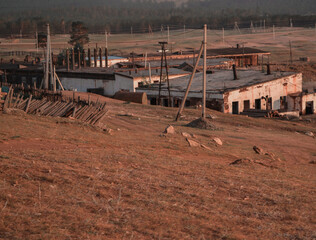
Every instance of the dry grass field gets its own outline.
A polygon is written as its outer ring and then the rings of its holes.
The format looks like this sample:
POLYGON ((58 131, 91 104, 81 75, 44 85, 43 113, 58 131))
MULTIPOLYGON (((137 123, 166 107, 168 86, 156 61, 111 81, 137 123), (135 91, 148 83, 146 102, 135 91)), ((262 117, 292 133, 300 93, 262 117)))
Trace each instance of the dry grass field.
POLYGON ((0 114, 0 239, 227 239, 315 239, 315 186, 316 139, 306 135, 307 130, 316 133, 316 119, 311 118, 300 121, 284 121, 272 119, 253 119, 241 116, 231 116, 208 110, 217 119, 211 120, 218 130, 204 130, 186 127, 187 123, 199 116, 199 110, 184 110, 185 118, 177 123, 173 121, 177 109, 133 104, 109 100, 107 104, 108 114, 103 122, 113 131, 105 132, 73 120, 20 114, 0 114), (193 134, 190 138, 207 147, 190 147, 182 132, 193 134), (168 124, 175 126, 176 134, 162 134, 168 124), (254 145, 262 148, 269 155, 257 155, 253 149, 254 145), (219 137, 223 142, 222 146, 217 145, 211 138, 219 137), (236 164, 230 164, 239 159, 236 164))

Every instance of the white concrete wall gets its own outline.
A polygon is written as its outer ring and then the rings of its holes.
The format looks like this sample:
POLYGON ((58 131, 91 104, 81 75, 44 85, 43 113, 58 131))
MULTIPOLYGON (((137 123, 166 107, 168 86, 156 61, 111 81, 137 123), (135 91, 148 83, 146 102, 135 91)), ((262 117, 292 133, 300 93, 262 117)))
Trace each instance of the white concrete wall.
MULTIPOLYGON (((280 96, 287 96, 287 102, 289 98, 288 95, 289 94, 303 91, 302 90, 302 74, 294 74, 288 77, 282 77, 279 79, 247 87, 229 92, 226 100, 224 104, 225 105, 224 110, 225 113, 232 113, 232 102, 239 101, 239 112, 242 112, 244 109, 244 100, 250 100, 250 108, 253 109, 255 108, 255 99, 259 99, 259 98, 268 96, 269 98, 272 97, 272 109, 276 110, 280 109, 280 96)), ((261 99, 261 109, 266 109, 266 105, 265 100, 261 99)), ((288 105, 288 110, 294 110, 293 107, 288 105)))
POLYGON ((134 80, 132 78, 123 76, 121 75, 115 74, 115 78, 114 89, 114 93, 121 90, 127 90, 131 92, 135 92, 135 84, 136 86, 138 85, 134 83, 134 80))
POLYGON ((61 77, 60 79, 64 88, 68 90, 75 90, 81 92, 87 92, 88 89, 93 88, 103 88, 104 90, 104 95, 110 96, 114 95, 114 80, 91 79, 72 78, 61 77))

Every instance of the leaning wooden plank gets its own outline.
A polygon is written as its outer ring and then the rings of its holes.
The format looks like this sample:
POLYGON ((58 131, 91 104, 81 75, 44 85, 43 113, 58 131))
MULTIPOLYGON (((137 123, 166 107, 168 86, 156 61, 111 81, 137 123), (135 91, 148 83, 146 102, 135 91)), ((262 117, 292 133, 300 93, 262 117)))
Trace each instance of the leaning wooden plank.
POLYGON ((9 97, 8 104, 8 108, 11 108, 12 107, 12 103, 14 90, 12 87, 11 90, 9 94, 8 93, 9 97))
POLYGON ((100 117, 95 121, 91 124, 95 125, 103 120, 106 115, 107 111, 105 111, 104 110, 103 115, 100 116, 102 117, 100 117))
POLYGON ((103 113, 102 111, 98 111, 97 113, 93 115, 90 119, 87 119, 87 123, 91 124, 92 123, 98 119, 103 113))
POLYGON ((4 103, 3 109, 4 109, 8 108, 9 104, 8 106, 9 102, 10 95, 12 88, 12 86, 10 86, 9 90, 4 103))
POLYGON ((69 108, 70 107, 74 106, 71 104, 73 103, 65 102, 64 106, 61 108, 51 116, 59 117, 57 116, 62 117, 63 117, 65 111, 66 112, 69 108))
POLYGON ((29 109, 30 104, 32 100, 32 94, 31 94, 28 101, 25 111, 27 113, 29 109))
POLYGON ((77 116, 76 114, 76 119, 80 119, 80 118, 86 111, 89 107, 90 106, 85 106, 80 109, 80 113, 78 112, 77 116))

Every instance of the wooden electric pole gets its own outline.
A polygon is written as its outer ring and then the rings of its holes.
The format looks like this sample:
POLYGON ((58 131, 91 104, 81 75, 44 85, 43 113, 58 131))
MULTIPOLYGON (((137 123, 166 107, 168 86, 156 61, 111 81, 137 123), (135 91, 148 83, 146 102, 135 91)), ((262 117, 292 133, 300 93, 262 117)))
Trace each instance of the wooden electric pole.
POLYGON ((206 80, 206 72, 207 64, 206 66, 207 52, 207 26, 205 23, 204 28, 204 32, 203 49, 204 47, 203 60, 204 60, 203 63, 203 91, 202 108, 202 119, 205 120, 206 114, 206 80))

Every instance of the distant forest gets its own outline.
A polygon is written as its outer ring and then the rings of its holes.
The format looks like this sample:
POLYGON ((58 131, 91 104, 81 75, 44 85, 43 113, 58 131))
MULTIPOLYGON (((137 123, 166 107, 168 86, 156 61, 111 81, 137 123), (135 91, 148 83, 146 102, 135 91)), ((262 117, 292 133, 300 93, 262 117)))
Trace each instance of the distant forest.
POLYGON ((69 33, 72 21, 82 21, 88 28, 90 33, 104 33, 106 28, 107 32, 118 33, 128 33, 132 31, 136 33, 152 31, 160 31, 162 26, 168 25, 172 29, 183 28, 185 24, 187 28, 196 28, 208 23, 209 28, 218 29, 223 27, 228 28, 233 28, 234 22, 238 22, 240 28, 249 27, 252 20, 255 26, 260 26, 265 18, 266 26, 272 26, 273 23, 277 26, 289 26, 290 18, 293 18, 293 26, 314 27, 316 20, 316 0, 207 0, 184 0, 180 1, 170 0, 84 0, 12 0, 8 1, 1 1, 0 6, 0 35, 7 36, 21 34, 25 35, 30 34, 34 34, 36 30, 40 31, 44 30, 45 23, 50 22, 52 33, 69 33))

